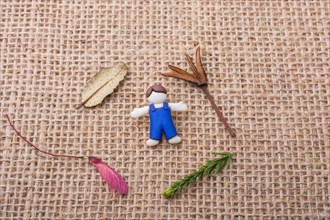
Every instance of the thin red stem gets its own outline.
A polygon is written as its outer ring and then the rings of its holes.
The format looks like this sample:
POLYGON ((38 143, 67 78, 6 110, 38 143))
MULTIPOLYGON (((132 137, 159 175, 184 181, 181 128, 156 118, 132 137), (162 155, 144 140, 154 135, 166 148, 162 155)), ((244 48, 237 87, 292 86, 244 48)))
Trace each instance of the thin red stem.
POLYGON ((208 90, 207 85, 202 85, 200 87, 209 101, 210 101, 212 108, 214 109, 220 120, 223 124, 225 128, 229 133, 232 137, 235 137, 236 135, 232 128, 229 125, 224 117, 222 113, 216 104, 213 98, 210 94, 208 90))
POLYGON ((11 121, 8 115, 6 115, 7 120, 12 128, 18 136, 38 151, 43 153, 49 155, 56 157, 64 157, 69 158, 82 159, 85 157, 83 156, 78 156, 68 155, 54 154, 43 150, 38 147, 30 141, 25 137, 20 134, 20 133, 15 127, 11 121))

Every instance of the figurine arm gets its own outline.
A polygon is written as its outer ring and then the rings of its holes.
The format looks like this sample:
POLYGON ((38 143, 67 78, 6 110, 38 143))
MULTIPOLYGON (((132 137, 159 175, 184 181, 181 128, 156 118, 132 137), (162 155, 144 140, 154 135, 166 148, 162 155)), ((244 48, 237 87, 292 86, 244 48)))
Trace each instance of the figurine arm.
POLYGON ((170 107, 172 111, 187 111, 188 109, 187 105, 182 102, 178 103, 169 103, 169 107, 170 107))
POLYGON ((131 113, 131 117, 133 118, 137 118, 147 114, 149 111, 149 106, 144 106, 146 107, 139 108, 135 108, 131 113))

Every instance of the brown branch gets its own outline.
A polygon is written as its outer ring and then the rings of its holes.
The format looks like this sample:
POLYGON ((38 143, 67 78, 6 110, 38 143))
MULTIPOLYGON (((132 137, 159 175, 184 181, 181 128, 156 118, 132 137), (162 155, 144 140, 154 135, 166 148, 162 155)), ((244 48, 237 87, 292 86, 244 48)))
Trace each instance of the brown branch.
POLYGON ((216 104, 213 98, 210 94, 208 89, 206 85, 202 85, 204 86, 200 86, 200 87, 204 93, 206 97, 210 102, 212 107, 218 116, 220 120, 223 124, 225 128, 230 134, 231 137, 235 137, 236 135, 232 128, 229 125, 224 117, 222 113, 216 104))
POLYGON ((163 76, 168 77, 173 77, 194 83, 196 85, 202 89, 206 97, 210 102, 212 107, 223 124, 225 128, 230 134, 233 137, 237 136, 236 135, 232 128, 229 125, 224 117, 222 113, 216 104, 213 98, 210 94, 207 88, 207 79, 205 71, 202 64, 200 51, 200 47, 198 47, 195 54, 196 64, 196 66, 194 65, 190 56, 186 54, 186 59, 193 73, 194 74, 191 74, 175 66, 169 65, 169 68, 175 73, 167 73, 163 74, 163 76))

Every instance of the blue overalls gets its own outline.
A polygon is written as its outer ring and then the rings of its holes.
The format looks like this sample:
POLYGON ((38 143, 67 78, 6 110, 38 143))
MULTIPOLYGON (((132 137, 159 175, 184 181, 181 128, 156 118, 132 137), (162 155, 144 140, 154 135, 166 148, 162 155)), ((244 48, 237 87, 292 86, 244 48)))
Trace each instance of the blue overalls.
POLYGON ((172 119, 171 114, 171 110, 167 102, 163 102, 163 107, 159 108, 155 108, 154 104, 149 105, 150 126, 150 139, 156 140, 160 140, 162 136, 162 132, 164 132, 166 139, 168 140, 176 136, 177 132, 172 119))

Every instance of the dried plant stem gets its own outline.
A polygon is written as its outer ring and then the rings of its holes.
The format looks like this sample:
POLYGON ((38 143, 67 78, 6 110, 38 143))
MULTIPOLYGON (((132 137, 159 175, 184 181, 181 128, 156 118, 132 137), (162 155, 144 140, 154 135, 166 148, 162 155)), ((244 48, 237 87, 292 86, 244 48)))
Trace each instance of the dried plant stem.
POLYGON ((236 135, 235 133, 229 125, 223 115, 219 108, 216 104, 212 96, 211 96, 207 87, 207 85, 202 85, 200 87, 204 93, 206 97, 210 102, 212 107, 218 116, 220 120, 223 124, 225 128, 229 133, 231 137, 235 137, 236 135))
POLYGON ((86 157, 82 156, 77 156, 69 155, 55 154, 45 151, 41 149, 34 144, 21 134, 15 127, 11 121, 8 115, 4 116, 6 117, 8 122, 17 135, 31 146, 36 149, 36 150, 45 154, 50 155, 56 157, 64 157, 69 158, 82 159, 86 157))
POLYGON ((172 77, 187 81, 192 83, 196 85, 202 89, 206 97, 210 102, 213 109, 214 109, 220 120, 223 124, 225 128, 230 134, 231 137, 235 137, 236 135, 235 133, 226 121, 226 120, 218 107, 215 102, 213 98, 210 94, 207 87, 207 79, 205 71, 202 64, 200 51, 200 47, 198 47, 195 54, 195 59, 196 67, 193 63, 192 60, 189 55, 186 55, 186 59, 193 73, 193 74, 188 73, 187 71, 183 70, 178 67, 170 65, 169 64, 169 68, 174 72, 166 73, 164 73, 163 76, 168 77, 172 77))

